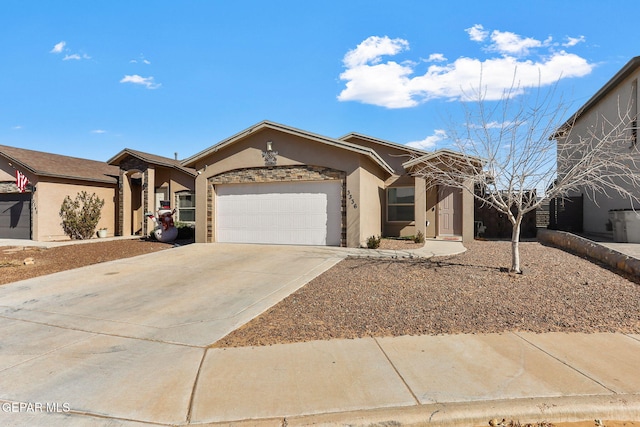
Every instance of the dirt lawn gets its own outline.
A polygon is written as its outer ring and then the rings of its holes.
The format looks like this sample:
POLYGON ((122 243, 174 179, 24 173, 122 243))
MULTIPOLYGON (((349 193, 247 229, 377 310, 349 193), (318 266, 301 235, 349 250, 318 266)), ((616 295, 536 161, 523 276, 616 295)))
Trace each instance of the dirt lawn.
POLYGON ((0 285, 16 281, 40 276, 93 264, 149 253, 172 248, 173 244, 164 243, 139 239, 125 239, 110 241, 100 241, 50 248, 7 246, 0 247, 0 285), (31 259, 34 264, 28 264, 31 259))

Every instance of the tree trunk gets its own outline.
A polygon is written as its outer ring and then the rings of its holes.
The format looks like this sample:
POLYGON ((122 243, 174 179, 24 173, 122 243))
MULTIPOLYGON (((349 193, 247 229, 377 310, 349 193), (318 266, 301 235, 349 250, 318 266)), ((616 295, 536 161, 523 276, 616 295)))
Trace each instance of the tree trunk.
POLYGON ((512 252, 512 261, 511 272, 520 273, 522 272, 520 268, 519 244, 520 232, 521 225, 522 219, 519 215, 516 219, 515 224, 513 224, 512 239, 511 238, 512 252))

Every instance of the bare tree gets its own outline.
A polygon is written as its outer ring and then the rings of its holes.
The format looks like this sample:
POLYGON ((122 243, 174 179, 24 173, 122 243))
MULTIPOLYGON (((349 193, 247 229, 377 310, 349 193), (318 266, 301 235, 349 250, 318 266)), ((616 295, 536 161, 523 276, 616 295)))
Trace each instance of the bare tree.
POLYGON ((640 153, 633 143, 635 120, 631 115, 631 105, 618 109, 617 118, 600 117, 581 135, 573 135, 576 114, 563 123, 567 110, 564 104, 556 99, 555 88, 545 91, 539 88, 527 94, 514 85, 499 101, 488 101, 479 90, 471 102, 462 103, 466 119, 462 125, 452 126, 447 135, 460 155, 444 150, 442 155, 430 157, 428 161, 414 161, 413 175, 426 179, 428 185, 453 186, 473 193, 474 197, 505 215, 513 226, 511 239, 512 255, 511 271, 521 273, 519 247, 521 225, 525 214, 538 208, 546 199, 567 197, 572 194, 584 192, 591 198, 617 193, 636 203, 640 202, 640 153))

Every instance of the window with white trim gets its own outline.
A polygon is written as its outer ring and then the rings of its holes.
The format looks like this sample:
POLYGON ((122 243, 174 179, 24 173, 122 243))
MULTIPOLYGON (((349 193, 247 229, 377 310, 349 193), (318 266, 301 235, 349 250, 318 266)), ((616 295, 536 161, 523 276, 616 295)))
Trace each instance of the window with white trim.
POLYGON ((191 192, 181 192, 176 194, 177 203, 176 220, 182 222, 195 223, 195 193, 191 192))
POLYGON ((387 221, 392 222, 409 222, 415 220, 415 187, 394 187, 387 189, 387 221))

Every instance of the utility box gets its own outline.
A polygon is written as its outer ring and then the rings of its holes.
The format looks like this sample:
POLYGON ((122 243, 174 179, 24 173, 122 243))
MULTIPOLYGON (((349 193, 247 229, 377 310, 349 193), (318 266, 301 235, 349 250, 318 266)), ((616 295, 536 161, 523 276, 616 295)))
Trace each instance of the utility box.
POLYGON ((620 215, 622 211, 616 210, 609 210, 609 218, 612 224, 613 238, 614 242, 618 242, 622 243, 627 242, 626 231, 623 224, 622 219, 620 215))
POLYGON ((618 210, 609 210, 609 217, 612 224, 612 227, 614 242, 625 243, 640 243, 640 211, 636 211, 632 209, 622 209, 618 210))
POLYGON ((640 243, 640 211, 628 210, 622 211, 623 217, 623 221, 625 226, 627 241, 629 243, 640 243))

